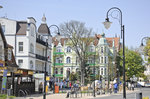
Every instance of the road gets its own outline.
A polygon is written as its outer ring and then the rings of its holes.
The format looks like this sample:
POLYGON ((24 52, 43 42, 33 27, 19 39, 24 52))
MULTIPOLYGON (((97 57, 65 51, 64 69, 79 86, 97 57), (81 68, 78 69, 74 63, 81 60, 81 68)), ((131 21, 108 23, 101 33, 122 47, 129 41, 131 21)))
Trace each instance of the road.
MULTIPOLYGON (((150 87, 148 88, 141 88, 140 91, 132 93, 127 93, 126 95, 126 99, 135 99, 135 94, 141 91, 144 98, 145 97, 149 97, 150 99, 150 87)), ((92 99, 123 99, 123 95, 121 94, 114 94, 112 95, 111 95, 103 97, 96 97, 92 99)))

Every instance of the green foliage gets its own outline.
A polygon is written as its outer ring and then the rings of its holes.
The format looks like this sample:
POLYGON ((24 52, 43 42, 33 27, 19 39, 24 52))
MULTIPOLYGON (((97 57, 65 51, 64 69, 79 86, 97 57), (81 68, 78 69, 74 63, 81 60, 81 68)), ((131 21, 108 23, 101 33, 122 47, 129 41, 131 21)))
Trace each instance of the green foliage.
MULTIPOLYGON (((142 66, 143 60, 139 53, 132 50, 130 50, 127 48, 125 48, 125 67, 127 79, 129 79, 134 75, 137 77, 142 77, 143 73, 144 73, 144 69, 145 69, 143 65, 142 66)), ((122 74, 122 69, 123 71, 122 67, 123 69, 122 65, 123 67, 123 57, 122 56, 123 50, 120 50, 119 55, 118 59, 119 58, 121 58, 116 61, 120 61, 120 66, 119 71, 120 69, 120 74, 122 74)))
MULTIPOLYGON (((7 95, 5 94, 0 94, 0 99, 7 99, 7 95)), ((11 99, 15 98, 15 96, 8 96, 9 99, 11 99)))
POLYGON ((148 56, 148 63, 150 63, 150 40, 148 41, 147 42, 147 43, 144 49, 145 55, 146 56, 148 56))
POLYGON ((77 74, 72 72, 69 77, 70 82, 71 81, 73 81, 77 80, 77 74))

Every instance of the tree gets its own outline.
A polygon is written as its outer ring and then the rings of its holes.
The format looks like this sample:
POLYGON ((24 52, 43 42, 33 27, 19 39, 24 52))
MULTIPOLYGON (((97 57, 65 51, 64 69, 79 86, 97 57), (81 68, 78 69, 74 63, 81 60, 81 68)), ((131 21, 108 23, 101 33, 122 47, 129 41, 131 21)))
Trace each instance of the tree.
POLYGON ((73 72, 69 75, 69 80, 72 81, 73 81, 77 80, 77 74, 73 72))
POLYGON ((148 61, 148 64, 150 64, 150 40, 148 40, 144 49, 145 55, 146 56, 148 56, 148 60, 147 58, 148 61))
MULTIPOLYGON (((144 69, 145 69, 143 65, 141 64, 143 64, 143 60, 141 56, 138 52, 131 50, 130 51, 127 47, 125 50, 125 67, 126 75, 128 80, 132 77, 133 77, 134 74, 136 77, 144 77, 141 75, 144 75, 144 69)), ((123 61, 123 57, 122 56, 123 50, 121 49, 119 53, 119 58, 121 59, 116 60, 121 62, 119 62, 120 64, 120 70, 119 70, 122 77, 122 71, 123 61)))
POLYGON ((84 23, 77 21, 69 21, 71 22, 66 22, 60 25, 60 30, 62 35, 63 34, 67 39, 68 37, 69 43, 70 41, 69 45, 71 46, 72 50, 74 50, 76 54, 79 59, 80 68, 81 74, 81 84, 84 85, 84 78, 85 64, 86 64, 88 60, 88 56, 87 52, 88 50, 88 46, 93 39, 91 38, 92 30, 93 29, 88 29, 85 27, 85 23, 84 23))

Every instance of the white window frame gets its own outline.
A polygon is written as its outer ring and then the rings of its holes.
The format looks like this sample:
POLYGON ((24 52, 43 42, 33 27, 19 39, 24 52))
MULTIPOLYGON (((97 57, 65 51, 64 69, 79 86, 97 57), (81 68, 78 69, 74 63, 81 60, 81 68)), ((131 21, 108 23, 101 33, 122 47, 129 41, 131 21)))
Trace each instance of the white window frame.
POLYGON ((19 67, 22 67, 23 65, 23 59, 18 59, 18 63, 19 67), (20 62, 19 63, 19 61, 20 61, 20 62))
POLYGON ((18 50, 19 52, 23 52, 23 48, 23 42, 19 42, 18 43, 18 50), (20 43, 21 43, 22 43, 21 45, 20 43))
POLYGON ((71 52, 71 47, 69 46, 68 45, 66 53, 67 52, 71 52))
POLYGON ((71 63, 71 58, 69 57, 66 58, 66 63, 71 63))

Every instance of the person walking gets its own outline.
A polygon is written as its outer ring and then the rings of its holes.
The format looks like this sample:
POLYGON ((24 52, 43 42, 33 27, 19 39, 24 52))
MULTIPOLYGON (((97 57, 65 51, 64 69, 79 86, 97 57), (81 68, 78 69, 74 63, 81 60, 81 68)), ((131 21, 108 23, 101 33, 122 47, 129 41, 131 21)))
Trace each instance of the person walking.
POLYGON ((43 85, 42 81, 39 85, 39 93, 42 93, 43 91, 43 85))
POLYGON ((118 85, 116 82, 114 85, 114 93, 117 93, 118 85))
POLYGON ((131 86, 132 91, 134 91, 134 83, 132 83, 131 86))

